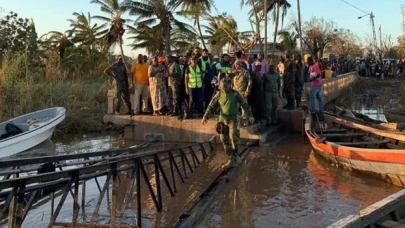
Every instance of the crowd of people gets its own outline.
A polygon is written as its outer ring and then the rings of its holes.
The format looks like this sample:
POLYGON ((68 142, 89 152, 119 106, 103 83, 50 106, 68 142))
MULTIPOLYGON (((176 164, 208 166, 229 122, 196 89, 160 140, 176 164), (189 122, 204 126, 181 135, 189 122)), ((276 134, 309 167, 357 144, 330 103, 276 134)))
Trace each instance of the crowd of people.
POLYGON ((245 56, 240 50, 232 54, 213 55, 206 49, 195 48, 192 54, 177 57, 170 54, 164 57, 160 56, 154 56, 149 59, 145 56, 139 55, 136 63, 132 65, 130 72, 134 91, 134 111, 131 105, 127 70, 122 57, 118 57, 117 61, 104 71, 116 80, 117 95, 116 112, 120 113, 123 99, 128 107, 128 114, 133 115, 152 113, 157 116, 168 115, 185 119, 196 117, 202 117, 201 123, 205 124, 210 116, 214 113, 218 114, 217 131, 220 135, 229 159, 227 166, 234 166, 240 162, 238 151, 239 130, 238 115, 242 115, 242 125, 246 126, 257 121, 264 123, 269 127, 277 124, 277 110, 280 98, 285 96, 287 103, 282 108, 290 110, 300 107, 305 82, 311 82, 310 102, 311 112, 315 112, 315 100, 319 100, 319 110, 323 113, 322 90, 322 80, 323 64, 309 57, 305 63, 300 55, 294 55, 286 50, 277 66, 267 61, 262 53, 255 56, 245 56))
MULTIPOLYGON (((176 116, 186 119, 196 117, 201 117, 219 88, 219 84, 222 79, 227 78, 231 81, 232 89, 238 92, 249 105, 250 110, 257 121, 265 121, 268 126, 277 124, 276 112, 280 98, 286 98, 287 104, 282 108, 290 110, 300 107, 304 89, 304 83, 312 80, 312 91, 321 91, 322 87, 321 80, 316 80, 322 77, 324 71, 330 67, 320 61, 310 58, 305 62, 301 56, 285 52, 277 66, 267 61, 261 53, 256 56, 246 56, 240 51, 231 54, 213 55, 206 49, 195 48, 192 53, 177 57, 170 54, 164 57, 160 56, 154 56, 150 58, 140 54, 130 69, 132 86, 128 83, 127 76, 128 72, 121 57, 104 72, 116 79, 117 93, 116 113, 120 113, 123 99, 128 108, 128 114, 135 115, 142 114, 165 115, 176 116), (317 79, 309 77, 314 70, 319 71, 317 79), (134 100, 130 100, 130 88, 134 88, 134 100), (134 111, 130 103, 134 101, 134 111)), ((311 93, 310 100, 315 100, 317 96, 315 92, 311 93)), ((322 102, 320 97, 320 110, 322 111, 322 102)), ((315 107, 311 104, 311 110, 315 111, 315 107)), ((242 116, 246 112, 242 109, 242 116)))

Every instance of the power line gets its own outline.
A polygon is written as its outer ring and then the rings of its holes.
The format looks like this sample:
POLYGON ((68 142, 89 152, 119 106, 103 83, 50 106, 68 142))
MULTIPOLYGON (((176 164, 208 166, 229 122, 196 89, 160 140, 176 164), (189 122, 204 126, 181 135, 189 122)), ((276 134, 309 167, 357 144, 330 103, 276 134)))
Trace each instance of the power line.
POLYGON ((344 0, 339 0, 341 1, 358 10, 366 14, 369 14, 369 12, 367 12, 359 8, 344 0))

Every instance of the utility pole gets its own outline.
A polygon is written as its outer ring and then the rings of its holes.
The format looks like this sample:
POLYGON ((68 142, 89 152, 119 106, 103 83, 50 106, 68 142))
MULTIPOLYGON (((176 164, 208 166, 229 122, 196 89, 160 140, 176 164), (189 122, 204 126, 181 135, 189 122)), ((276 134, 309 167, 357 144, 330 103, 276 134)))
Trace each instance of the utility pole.
POLYGON ((404 10, 404 6, 402 3, 401 8, 401 17, 402 21, 401 26, 402 32, 402 36, 405 36, 405 20, 404 16, 405 14, 404 10))
POLYGON ((383 48, 382 33, 381 29, 381 26, 380 24, 379 30, 380 44, 380 49, 382 52, 383 48))
POLYGON ((373 38, 374 46, 376 50, 376 54, 378 50, 377 41, 375 28, 374 19, 375 15, 374 17, 373 12, 371 12, 370 17, 370 18, 372 25, 373 38))
POLYGON ((300 52, 302 59, 303 57, 303 52, 302 39, 302 35, 301 20, 300 2, 300 0, 297 0, 298 16, 299 31, 300 47, 300 52))
POLYGON ((264 22, 265 30, 264 47, 264 54, 263 59, 264 57, 267 61, 268 56, 267 53, 267 27, 268 19, 267 6, 267 2, 268 4, 267 0, 264 0, 264 10, 263 8, 264 16, 264 22))

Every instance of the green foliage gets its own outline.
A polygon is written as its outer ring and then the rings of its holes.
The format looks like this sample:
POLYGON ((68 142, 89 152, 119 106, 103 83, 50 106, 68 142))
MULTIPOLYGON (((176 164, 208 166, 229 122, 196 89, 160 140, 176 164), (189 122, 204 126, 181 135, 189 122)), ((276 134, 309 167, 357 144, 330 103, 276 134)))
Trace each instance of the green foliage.
MULTIPOLYGON (((164 38, 164 48, 167 53, 171 51, 172 46, 171 42, 172 30, 190 35, 195 35, 196 33, 194 28, 186 23, 181 22, 175 17, 173 13, 176 9, 177 4, 171 2, 151 0, 139 0, 135 1, 131 0, 124 1, 124 5, 128 10, 129 14, 138 17, 136 21, 135 28, 139 30, 146 28, 161 30, 162 37, 155 37, 156 40, 151 42, 157 43, 161 41, 158 39, 164 38)), ((145 40, 139 39, 136 35, 135 37, 133 47, 137 47, 141 43, 145 40)))
POLYGON ((279 41, 282 50, 287 50, 293 52, 295 52, 297 47, 297 41, 299 37, 300 36, 296 33, 292 31, 283 30, 278 32, 278 37, 279 35, 280 43, 279 41))
POLYGON ((52 80, 46 79, 29 80, 25 75, 37 74, 37 72, 33 72, 27 67, 27 59, 25 54, 8 57, 4 59, 0 68, 0 107, 0 122, 4 121, 23 114, 50 107, 61 106, 67 108, 67 116, 65 120, 57 130, 63 134, 102 131, 105 127, 102 122, 103 115, 106 108, 106 94, 108 89, 111 85, 107 77, 101 78, 91 78, 83 76, 75 78, 60 79, 52 78, 52 80))
POLYGON ((29 22, 28 18, 22 18, 18 17, 18 14, 14 12, 10 12, 10 13, 0 19, 0 56, 1 56, 7 53, 11 53, 11 54, 23 51, 25 50, 25 45, 27 40, 26 37, 30 33, 29 22))
POLYGON ((28 65, 27 64, 27 57, 25 54, 13 55, 5 54, 7 55, 3 56, 3 60, 0 66, 1 66, 0 71, 0 84, 4 85, 7 88, 13 88, 13 87, 17 82, 25 80, 28 80, 27 76, 31 76, 27 70, 28 65))

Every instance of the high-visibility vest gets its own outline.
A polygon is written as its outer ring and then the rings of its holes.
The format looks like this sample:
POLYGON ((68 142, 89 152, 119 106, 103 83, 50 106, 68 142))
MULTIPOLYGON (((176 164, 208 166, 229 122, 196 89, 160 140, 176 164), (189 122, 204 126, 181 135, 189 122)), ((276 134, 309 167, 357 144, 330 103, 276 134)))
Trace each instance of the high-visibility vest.
POLYGON ((198 65, 196 65, 195 70, 194 70, 192 66, 189 66, 189 74, 188 87, 191 88, 202 88, 202 78, 201 71, 198 65))
POLYGON ((226 73, 230 70, 232 70, 232 66, 230 63, 229 65, 227 64, 229 66, 224 66, 226 65, 221 63, 221 71, 222 73, 226 73))
POLYGON ((208 58, 206 62, 205 60, 204 62, 203 57, 200 57, 202 69, 202 71, 205 71, 206 73, 207 67, 207 62, 210 66, 211 62, 210 64, 210 59, 208 58))

